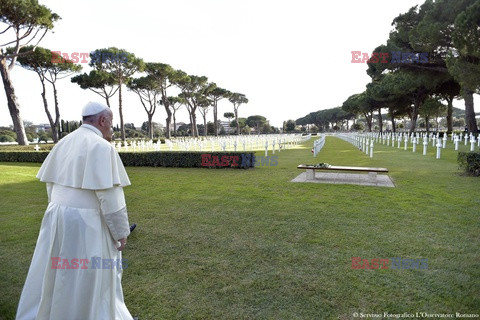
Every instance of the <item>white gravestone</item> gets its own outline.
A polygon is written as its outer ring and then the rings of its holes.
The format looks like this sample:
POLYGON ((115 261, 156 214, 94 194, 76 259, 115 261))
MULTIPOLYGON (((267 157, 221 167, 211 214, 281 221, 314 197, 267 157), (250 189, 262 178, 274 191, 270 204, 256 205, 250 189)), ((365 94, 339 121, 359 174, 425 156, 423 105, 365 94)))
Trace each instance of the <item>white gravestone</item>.
POLYGON ((437 141, 437 150, 436 159, 440 159, 442 144, 440 140, 441 139, 437 139, 438 143, 437 141))

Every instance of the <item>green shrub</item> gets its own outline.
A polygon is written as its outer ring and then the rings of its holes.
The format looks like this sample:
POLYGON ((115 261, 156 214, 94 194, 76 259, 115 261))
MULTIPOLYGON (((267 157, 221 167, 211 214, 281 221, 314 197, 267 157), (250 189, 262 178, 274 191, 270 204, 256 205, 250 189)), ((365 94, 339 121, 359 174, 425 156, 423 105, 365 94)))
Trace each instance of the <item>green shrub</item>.
POLYGON ((459 152, 457 157, 457 161, 461 169, 462 169, 468 174, 474 176, 480 176, 480 152, 459 152))
POLYGON ((15 142, 15 138, 11 137, 13 136, 7 135, 0 135, 0 142, 15 142))
POLYGON ((123 163, 126 166, 137 166, 160 167, 180 167, 191 168, 195 167, 218 168, 224 168, 228 167, 237 168, 245 168, 252 167, 255 165, 247 161, 242 161, 242 154, 253 156, 253 152, 244 153, 240 152, 142 152, 140 153, 126 152, 119 153, 123 163), (209 155, 203 157, 201 155, 209 155))
POLYGON ((15 132, 11 130, 1 129, 0 132, 0 136, 9 136, 13 138, 15 141, 16 139, 16 134, 15 132))
POLYGON ((27 139, 29 142, 33 142, 33 138, 34 139, 32 135, 33 134, 31 134, 27 132, 26 135, 27 139))
POLYGON ((39 134, 39 142, 44 141, 46 143, 48 142, 49 136, 44 132, 43 132, 39 134))
POLYGON ((353 130, 360 131, 364 130, 364 126, 360 123, 356 123, 352 125, 351 128, 353 130))
POLYGON ((36 151, 30 152, 15 151, 11 152, 0 151, 0 162, 31 162, 40 163, 44 161, 47 156, 49 152, 45 151, 41 151, 37 152, 36 151))
POLYGON ((158 141, 159 139, 161 143, 161 144, 165 144, 165 138, 163 137, 161 138, 156 138, 152 139, 152 141, 155 145, 158 141))

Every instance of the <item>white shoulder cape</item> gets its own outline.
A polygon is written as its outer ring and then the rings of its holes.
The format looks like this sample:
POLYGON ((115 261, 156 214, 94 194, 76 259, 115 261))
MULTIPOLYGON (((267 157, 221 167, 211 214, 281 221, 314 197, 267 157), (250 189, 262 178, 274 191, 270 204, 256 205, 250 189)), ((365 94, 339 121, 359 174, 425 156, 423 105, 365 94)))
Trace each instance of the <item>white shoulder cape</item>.
POLYGON ((43 182, 49 182, 69 187, 94 190, 107 189, 116 186, 124 187, 131 184, 122 162, 118 154, 113 146, 101 136, 101 132, 93 126, 85 124, 62 139, 51 151, 43 163, 37 175, 38 179, 43 182))

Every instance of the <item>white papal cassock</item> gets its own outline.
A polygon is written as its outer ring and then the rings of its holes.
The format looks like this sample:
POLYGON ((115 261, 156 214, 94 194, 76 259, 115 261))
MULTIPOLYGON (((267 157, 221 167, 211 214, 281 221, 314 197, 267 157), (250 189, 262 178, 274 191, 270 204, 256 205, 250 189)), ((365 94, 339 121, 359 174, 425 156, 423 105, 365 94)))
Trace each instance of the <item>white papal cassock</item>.
POLYGON ((52 150, 42 165, 37 176, 43 182, 47 183, 48 206, 43 219, 37 243, 18 307, 16 319, 23 320, 43 319, 66 320, 133 319, 124 302, 121 284, 122 271, 128 264, 117 249, 119 239, 126 238, 130 232, 123 188, 131 184, 119 156, 111 144, 104 140, 100 131, 91 125, 84 124, 80 128, 63 138, 52 150))

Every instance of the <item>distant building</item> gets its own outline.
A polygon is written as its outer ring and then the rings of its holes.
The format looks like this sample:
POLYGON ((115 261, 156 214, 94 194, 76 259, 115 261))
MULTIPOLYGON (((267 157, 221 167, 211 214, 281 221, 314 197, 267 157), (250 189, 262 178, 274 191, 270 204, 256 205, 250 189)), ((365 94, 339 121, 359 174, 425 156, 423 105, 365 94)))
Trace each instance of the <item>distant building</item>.
POLYGON ((223 126, 223 128, 227 134, 233 133, 234 132, 234 128, 230 127, 230 123, 232 122, 228 121, 218 121, 220 122, 220 125, 219 129, 220 131, 223 126))
POLYGON ((50 129, 51 128, 50 124, 40 124, 38 125, 33 125, 33 126, 35 129, 35 133, 41 132, 45 132, 45 131, 50 129))
MULTIPOLYGON (((176 130, 178 130, 180 126, 182 126, 187 125, 183 122, 177 122, 176 125, 176 130)), ((171 124, 171 128, 173 129, 173 121, 171 124)))

